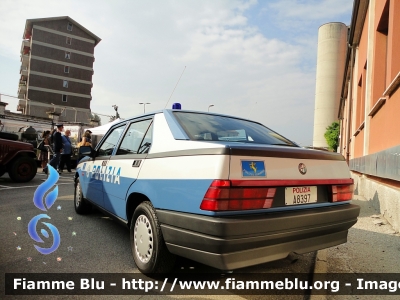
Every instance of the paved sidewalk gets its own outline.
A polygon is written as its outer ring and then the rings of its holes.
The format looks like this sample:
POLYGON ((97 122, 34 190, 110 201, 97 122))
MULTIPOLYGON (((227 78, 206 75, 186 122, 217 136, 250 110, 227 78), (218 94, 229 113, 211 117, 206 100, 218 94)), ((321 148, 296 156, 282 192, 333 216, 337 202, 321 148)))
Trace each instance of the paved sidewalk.
MULTIPOLYGON (((379 214, 365 198, 355 195, 352 203, 360 206, 361 210, 358 222, 349 230, 348 243, 324 250, 318 252, 316 260, 315 273, 400 273, 400 234, 395 232, 391 225, 379 214)), ((347 296, 334 295, 332 296, 312 296, 311 299, 394 299, 399 296, 373 296, 345 295, 347 296)))

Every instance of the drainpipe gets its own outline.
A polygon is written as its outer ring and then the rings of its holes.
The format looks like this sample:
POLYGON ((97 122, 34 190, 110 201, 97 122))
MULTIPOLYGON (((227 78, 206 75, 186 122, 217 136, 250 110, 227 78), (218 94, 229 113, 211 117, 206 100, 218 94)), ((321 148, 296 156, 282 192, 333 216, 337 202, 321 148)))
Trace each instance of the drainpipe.
MULTIPOLYGON (((343 117, 340 117, 339 120, 339 131, 340 129, 339 134, 340 134, 339 137, 339 153, 343 153, 343 135, 344 137, 343 130, 344 132, 343 127, 343 117)), ((341 102, 344 101, 341 97, 341 102)))
POLYGON ((346 156, 346 160, 347 164, 349 164, 350 152, 350 144, 351 140, 350 136, 351 122, 352 102, 352 98, 353 80, 353 68, 354 50, 355 46, 349 44, 350 49, 351 48, 350 69, 350 78, 349 97, 348 107, 347 126, 347 135, 346 156))

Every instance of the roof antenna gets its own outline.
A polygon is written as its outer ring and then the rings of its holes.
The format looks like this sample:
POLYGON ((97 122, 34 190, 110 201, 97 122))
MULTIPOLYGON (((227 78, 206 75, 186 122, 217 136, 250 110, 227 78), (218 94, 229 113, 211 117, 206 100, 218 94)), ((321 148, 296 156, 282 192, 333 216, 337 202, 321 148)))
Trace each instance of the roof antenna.
POLYGON ((177 86, 178 85, 181 78, 186 68, 186 66, 185 66, 183 71, 179 79, 178 80, 178 81, 171 94, 164 108, 164 110, 167 106, 177 86))

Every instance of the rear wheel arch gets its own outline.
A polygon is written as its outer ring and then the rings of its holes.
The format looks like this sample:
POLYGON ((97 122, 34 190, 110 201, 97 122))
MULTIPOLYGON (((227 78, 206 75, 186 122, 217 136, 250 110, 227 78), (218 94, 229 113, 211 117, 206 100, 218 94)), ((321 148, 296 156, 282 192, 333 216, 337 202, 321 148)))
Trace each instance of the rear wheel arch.
POLYGON ((147 201, 151 202, 151 201, 146 195, 139 193, 131 193, 128 198, 127 201, 126 210, 126 214, 128 222, 127 226, 130 228, 131 222, 132 217, 137 207, 143 202, 147 201))
POLYGON ((35 153, 31 151, 18 151, 10 156, 6 156, 4 161, 2 162, 6 167, 8 169, 12 163, 16 160, 20 159, 22 157, 30 157, 36 161, 37 158, 36 157, 35 153))
MULTIPOLYGON (((170 253, 165 243, 162 232, 160 223, 157 217, 156 211, 151 202, 147 200, 140 203, 135 209, 131 219, 130 228, 129 226, 130 232, 131 248, 134 260, 137 267, 143 274, 168 273, 173 269, 175 262, 176 256, 170 253)), ((134 201, 133 204, 139 203, 139 201, 134 201)), ((136 197, 141 200, 141 197, 136 197)))

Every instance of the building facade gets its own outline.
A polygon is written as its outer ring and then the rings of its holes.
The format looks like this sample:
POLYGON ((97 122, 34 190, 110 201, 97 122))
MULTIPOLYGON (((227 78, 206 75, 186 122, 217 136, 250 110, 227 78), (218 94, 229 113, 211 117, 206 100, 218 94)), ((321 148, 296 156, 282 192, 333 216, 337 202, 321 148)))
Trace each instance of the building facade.
POLYGON ((39 117, 49 117, 55 114, 59 116, 59 121, 81 122, 86 124, 91 117, 90 103, 92 99, 91 95, 94 58, 94 49, 101 39, 69 17, 61 17, 34 19, 28 19, 26 22, 21 49, 21 74, 18 92, 19 104, 17 109, 24 114, 39 117))
POLYGON ((394 0, 355 0, 348 39, 348 45, 338 117, 341 125, 340 152, 347 158, 355 183, 355 192, 367 198, 399 232, 400 229, 400 136, 398 132, 400 128, 400 61, 398 57, 400 50, 400 1, 394 0))

